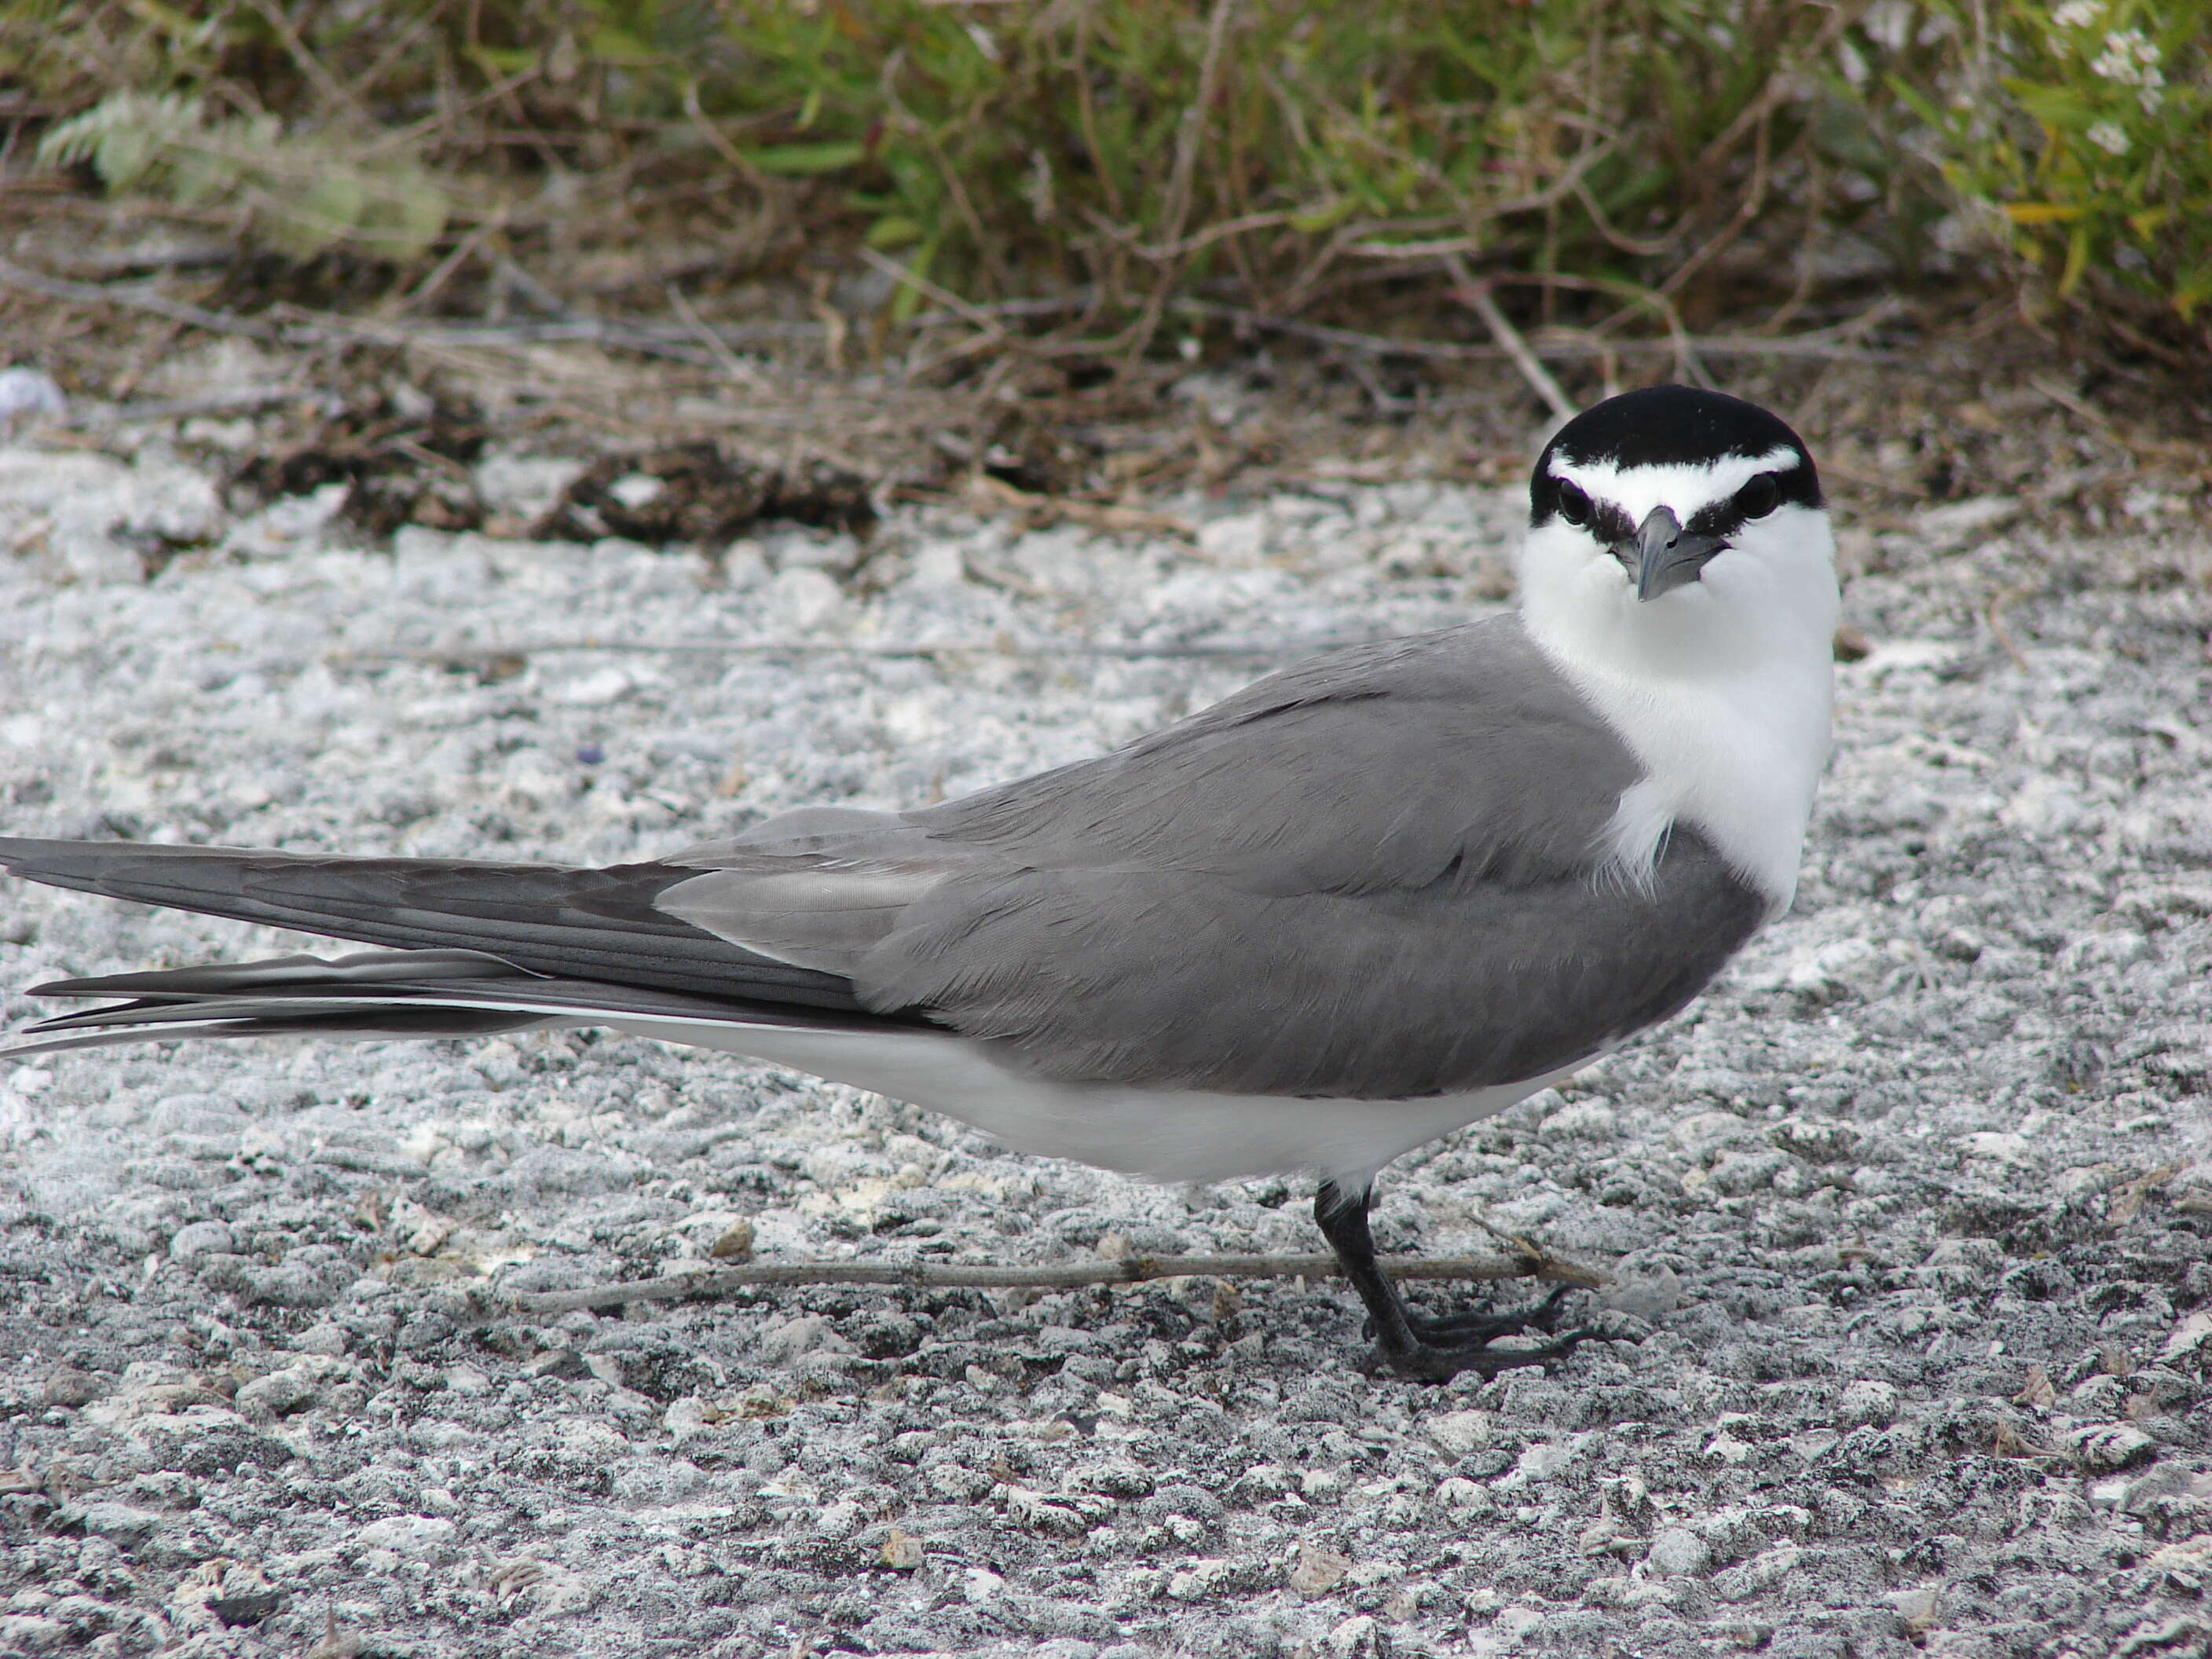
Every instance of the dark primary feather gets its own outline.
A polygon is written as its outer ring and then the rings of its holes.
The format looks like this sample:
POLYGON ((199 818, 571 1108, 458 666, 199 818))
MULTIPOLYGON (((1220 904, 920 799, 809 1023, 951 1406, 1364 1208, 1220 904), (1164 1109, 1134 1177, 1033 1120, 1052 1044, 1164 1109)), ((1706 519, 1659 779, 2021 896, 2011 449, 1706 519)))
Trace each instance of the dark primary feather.
POLYGON ((843 977, 769 959, 653 908, 656 893, 696 873, 685 868, 642 863, 599 870, 440 860, 326 857, 215 848, 77 842, 0 837, 0 865, 14 874, 52 885, 403 949, 447 947, 483 951, 532 971, 713 994, 742 994, 850 1012, 859 1006, 843 977))
POLYGON ((35 995, 132 999, 126 1002, 53 1018, 30 1027, 27 1034, 44 1040, 5 1050, 15 1054, 179 1036, 340 1036, 362 1037, 480 1036, 548 1024, 590 1024, 610 1018, 826 1029, 888 1029, 899 1022, 732 996, 710 996, 535 974, 483 953, 453 949, 359 953, 331 959, 301 955, 240 964, 222 964, 54 981, 32 988, 35 995))

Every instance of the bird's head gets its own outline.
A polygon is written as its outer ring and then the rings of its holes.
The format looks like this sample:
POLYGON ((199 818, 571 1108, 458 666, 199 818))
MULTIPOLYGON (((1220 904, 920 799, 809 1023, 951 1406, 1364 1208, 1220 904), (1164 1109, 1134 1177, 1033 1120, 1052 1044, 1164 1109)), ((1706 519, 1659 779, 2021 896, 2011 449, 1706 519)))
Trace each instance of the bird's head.
POLYGON ((1540 634, 1584 641, 1595 653, 1626 645, 1658 654, 1763 655, 1770 645, 1799 648, 1816 639, 1824 653, 1837 616, 1833 536, 1814 464, 1802 440, 1776 416, 1743 400, 1702 389, 1666 386, 1624 393, 1597 404, 1566 423, 1547 445, 1531 478, 1531 525, 1520 562, 1524 611, 1540 634))

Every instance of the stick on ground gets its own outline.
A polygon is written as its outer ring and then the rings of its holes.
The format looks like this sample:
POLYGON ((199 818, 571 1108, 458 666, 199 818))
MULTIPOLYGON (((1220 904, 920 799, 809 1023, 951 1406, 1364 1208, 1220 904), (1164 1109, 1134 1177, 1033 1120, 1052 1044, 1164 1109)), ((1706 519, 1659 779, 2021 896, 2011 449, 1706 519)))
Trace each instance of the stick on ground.
MULTIPOLYGON (((1334 1255, 1134 1255, 1059 1266, 1035 1267, 827 1261, 744 1264, 559 1291, 510 1293, 510 1299, 520 1310, 541 1316, 641 1302, 722 1295, 746 1289, 830 1284, 886 1285, 907 1288, 1017 1288, 1060 1289, 1141 1282, 1176 1277, 1263 1278, 1338 1277, 1341 1271, 1334 1255)), ((1594 1288, 1606 1282, 1601 1273, 1545 1255, 1411 1259, 1384 1263, 1396 1279, 1479 1281, 1529 1277, 1594 1288)))

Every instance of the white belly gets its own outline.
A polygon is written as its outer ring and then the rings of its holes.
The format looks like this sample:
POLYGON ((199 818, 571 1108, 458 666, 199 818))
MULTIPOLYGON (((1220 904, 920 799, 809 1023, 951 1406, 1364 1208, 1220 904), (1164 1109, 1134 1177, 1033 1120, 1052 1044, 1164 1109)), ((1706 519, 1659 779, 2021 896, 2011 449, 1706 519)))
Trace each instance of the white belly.
POLYGON ((610 1019, 606 1024, 632 1034, 743 1054, 906 1101, 974 1127, 1015 1148, 1167 1182, 1209 1182, 1303 1171, 1317 1172, 1352 1191, 1364 1187, 1384 1164, 1416 1146, 1498 1112, 1570 1074, 1585 1061, 1533 1079, 1455 1094, 1401 1101, 1285 1097, 1053 1083, 1005 1068, 963 1038, 926 1032, 845 1032, 610 1019))

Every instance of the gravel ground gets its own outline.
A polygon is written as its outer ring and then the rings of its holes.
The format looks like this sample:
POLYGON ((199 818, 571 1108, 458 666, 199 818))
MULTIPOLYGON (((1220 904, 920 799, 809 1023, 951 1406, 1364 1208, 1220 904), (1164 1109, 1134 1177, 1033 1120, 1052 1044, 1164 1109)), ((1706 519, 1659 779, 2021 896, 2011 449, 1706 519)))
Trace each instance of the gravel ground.
MULTIPOLYGON (((1480 1250, 1486 1218, 1611 1272, 1595 1314, 1614 1336, 1556 1369, 1423 1388, 1364 1375, 1357 1303, 1340 1285, 1194 1281, 1056 1294, 801 1290, 532 1320, 503 1295, 663 1273, 750 1228, 759 1255, 1055 1263, 1107 1252, 1318 1249, 1295 1183, 1166 1189, 1018 1155, 896 1103, 722 1057, 572 1033, 431 1044, 184 1045, 0 1065, 0 1651, 185 1654, 2202 1654, 2212 1571, 2212 557, 2195 527, 2054 544, 2012 503, 1980 501, 1851 544, 1850 617, 1872 649, 1842 670, 1840 741, 1797 905, 1688 1016, 1557 1091, 1414 1154, 1389 1175, 1377 1222, 1386 1249, 1480 1250)), ((1441 623, 1493 603, 1520 509, 1515 495, 1417 483, 1159 504, 1201 526, 1195 547, 899 511, 869 543, 794 529, 700 557, 403 532, 389 550, 345 547, 330 492, 235 515, 196 465, 149 447, 135 456, 0 450, 0 821, 9 832, 605 862, 672 849, 797 802, 908 803, 1096 751, 1227 691, 1267 662, 1026 653, 1066 637, 1157 643, 1361 635, 1441 623), (587 635, 663 642, 702 635, 792 642, 985 646, 931 656, 511 651, 587 635), (405 654, 464 641, 495 649, 470 667, 405 654)), ((289 937, 15 884, 0 914, 0 1016, 20 1024, 42 979, 298 948, 289 937)), ((514 514, 543 507, 562 465, 495 455, 481 482, 514 514)))

